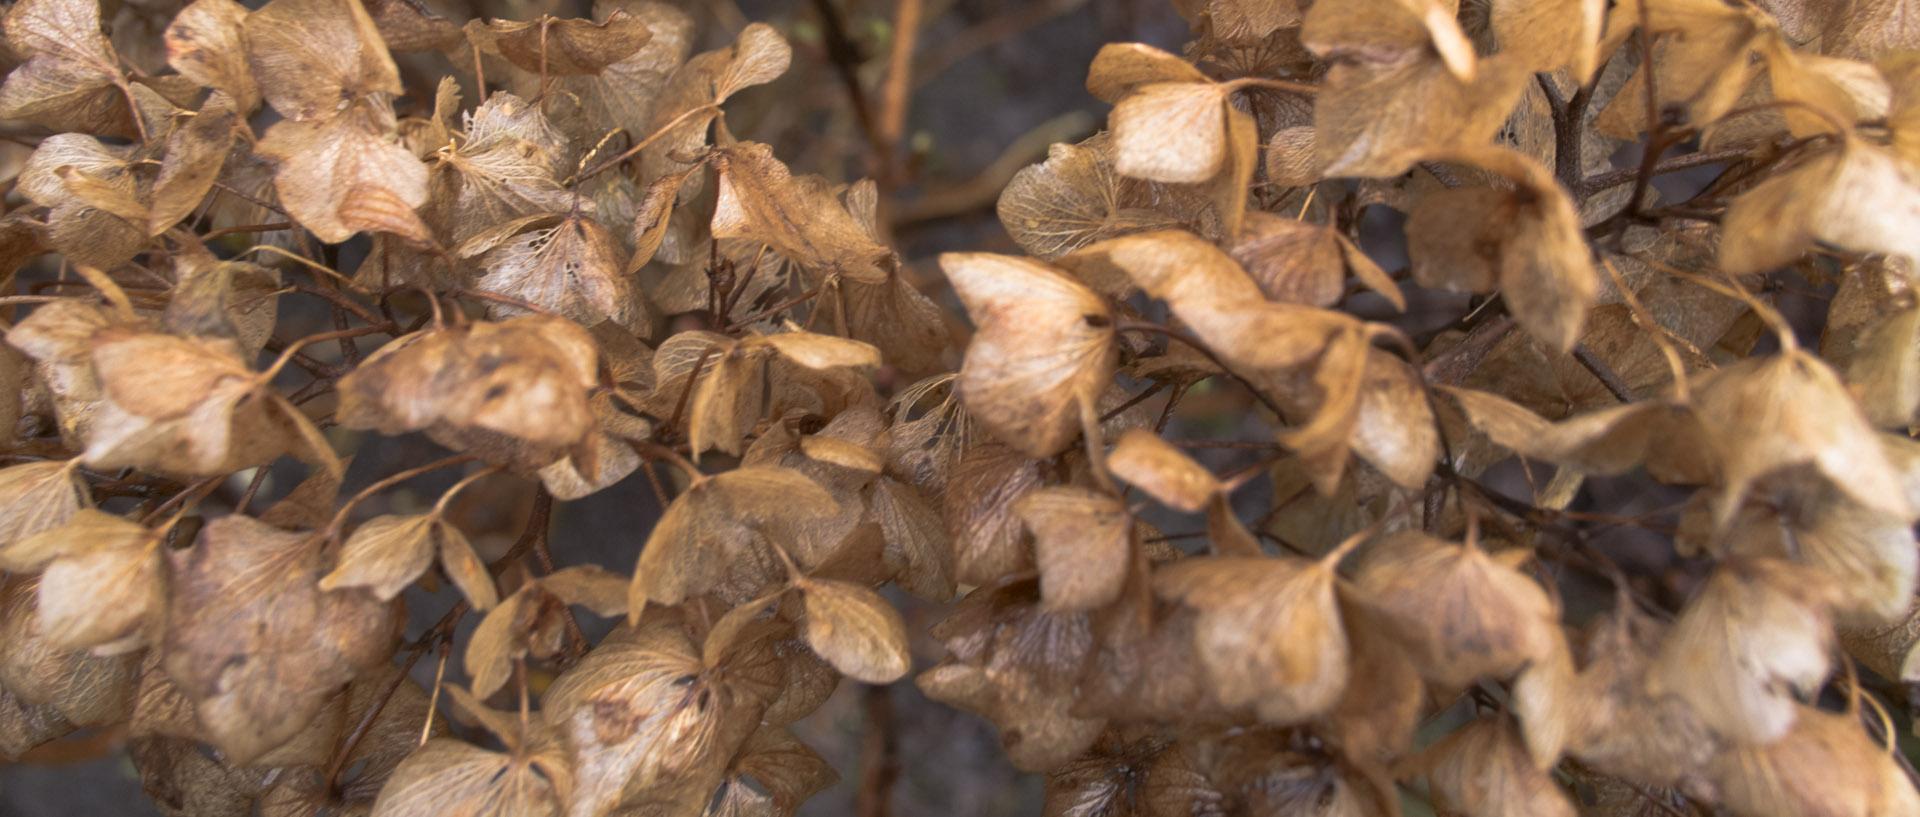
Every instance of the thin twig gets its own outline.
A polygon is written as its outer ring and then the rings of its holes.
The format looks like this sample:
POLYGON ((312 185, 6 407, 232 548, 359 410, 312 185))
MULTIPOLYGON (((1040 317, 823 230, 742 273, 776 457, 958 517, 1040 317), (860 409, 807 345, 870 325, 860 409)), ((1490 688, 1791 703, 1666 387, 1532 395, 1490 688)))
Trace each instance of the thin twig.
POLYGON ((290 285, 295 291, 324 299, 333 305, 351 312, 368 324, 392 329, 396 328, 393 323, 357 301, 348 297, 341 290, 295 283, 290 285))
POLYGON ((843 23, 831 0, 814 0, 814 5, 821 19, 824 41, 829 57, 842 84, 862 134, 876 153, 876 161, 883 167, 892 165, 891 144, 884 139, 858 78, 858 66, 863 61, 862 56, 845 31, 843 23))
MULTIPOLYGON (((553 496, 542 486, 536 490, 535 506, 543 523, 536 529, 530 525, 527 531, 533 535, 531 550, 544 575, 551 575, 555 570, 555 563, 551 553, 549 524, 544 521, 550 519, 553 496)), ((569 659, 584 654, 589 644, 571 606, 565 606, 563 610, 563 619, 569 643, 564 655, 569 659)), ((571 664, 571 660, 562 660, 562 669, 571 664)))
POLYGON ((301 405, 331 391, 336 385, 337 381, 333 378, 323 377, 312 381, 287 397, 287 402, 292 405, 301 405))
POLYGON ((696 383, 707 360, 720 346, 709 346, 701 352, 690 371, 686 383, 678 397, 674 409, 667 423, 658 430, 678 429, 681 420, 696 383))
POLYGON ((1621 377, 1611 369, 1609 365, 1583 343, 1576 342, 1571 351, 1573 357, 1591 374, 1621 403, 1633 403, 1636 398, 1631 389, 1621 377))
POLYGON ((489 572, 496 577, 504 573, 511 565, 541 544, 549 534, 552 506, 552 495, 543 489, 537 493, 526 525, 519 539, 497 560, 489 566, 489 572))
POLYGON ((657 473, 653 468, 651 462, 643 460, 639 466, 647 478, 656 496, 659 508, 663 510, 671 504, 671 499, 657 473))
POLYGON ((818 295, 827 284, 823 283, 781 303, 734 322, 724 327, 724 333, 730 333, 739 331, 762 319, 773 315, 797 305, 818 295))
POLYGON ((1117 326, 1117 331, 1140 331, 1160 334, 1183 343, 1196 350, 1222 370, 1243 384, 1253 396, 1277 416, 1283 419, 1287 416, 1265 393, 1254 384, 1233 373, 1224 361, 1202 342, 1175 330, 1154 323, 1137 321, 1122 321, 1117 326))
POLYGON ((894 713, 890 688, 886 686, 868 686, 863 691, 863 701, 866 718, 861 757, 862 775, 856 802, 856 814, 860 817, 887 817, 891 812, 891 793, 900 771, 894 713))
POLYGON ((298 226, 291 222, 278 222, 277 223, 238 225, 208 231, 200 236, 201 241, 209 241, 229 234, 259 232, 271 232, 292 229, 298 226))
POLYGON ((1002 14, 996 15, 950 38, 931 49, 916 62, 913 71, 916 85, 925 85, 959 61, 981 50, 995 46, 1049 21, 1074 11, 1087 4, 1088 0, 1034 0, 1002 14))
POLYGON ((424 653, 442 639, 451 639, 460 620, 470 608, 468 602, 462 598, 432 627, 428 630, 410 647, 408 656, 383 692, 368 709, 338 749, 329 765, 326 780, 329 792, 337 788, 339 777, 358 742, 363 738, 402 683, 406 681, 413 666, 424 653))
POLYGON ((291 219, 290 214, 280 206, 266 201, 217 181, 212 184, 214 189, 241 199, 255 206, 291 219))
POLYGON ((1156 422, 1154 428, 1156 434, 1164 433, 1166 427, 1173 416, 1176 408, 1193 386, 1194 382, 1181 381, 1169 396, 1168 400, 1156 422))
POLYGON ((186 507, 208 495, 224 481, 225 475, 200 480, 184 488, 153 509, 145 513, 140 520, 140 524, 144 525, 152 523, 164 513, 175 506, 186 507))
POLYGON ((619 155, 600 164, 567 180, 563 185, 570 188, 628 160, 687 119, 698 113, 718 110, 717 106, 709 104, 690 109, 663 125, 652 134, 619 155))
POLYGON ((665 460, 672 463, 686 474, 690 480, 698 482, 706 477, 695 464, 672 448, 656 443, 641 441, 629 441, 630 446, 643 455, 665 460))
POLYGON ((326 379, 337 378, 348 372, 351 368, 316 360, 302 352, 289 350, 288 344, 270 337, 263 345, 264 350, 277 354, 287 354, 292 363, 318 378, 326 379))
POLYGON ((1165 388, 1167 384, 1163 382, 1156 382, 1140 393, 1134 396, 1118 406, 1102 414, 1099 419, 1103 423, 1150 398, 1165 388))
MULTIPOLYGON (((889 56, 887 76, 881 90, 881 102, 878 117, 878 135, 890 145, 898 145, 903 134, 911 87, 912 57, 919 33, 922 8, 922 0, 898 0, 893 28, 893 40, 889 56)), ((891 177, 895 169, 889 167, 887 176, 891 177)))
POLYGON ((1465 338, 1439 355, 1421 365, 1421 371, 1425 380, 1431 383, 1450 385, 1458 384, 1515 325, 1515 320, 1508 314, 1497 319, 1480 325, 1471 330, 1465 338))
POLYGON ((457 454, 420 466, 404 470, 378 481, 359 492, 339 508, 326 530, 330 537, 338 535, 340 527, 344 522, 352 508, 369 497, 398 483, 431 471, 463 464, 477 459, 473 454, 457 454))
POLYGON ((1247 450, 1285 450, 1284 446, 1276 442, 1235 440, 1174 440, 1169 442, 1177 447, 1192 448, 1213 448, 1247 450))
POLYGON ((530 311, 536 313, 550 315, 559 315, 553 309, 518 298, 511 296, 479 290, 465 289, 455 289, 446 293, 449 297, 458 298, 464 297, 487 301, 530 311))
MULTIPOLYGON (((1744 157, 1750 150, 1746 148, 1729 148, 1716 151, 1701 151, 1660 160, 1650 171, 1653 177, 1686 169, 1735 160, 1744 157)), ((1571 187, 1577 198, 1588 196, 1625 183, 1636 181, 1642 170, 1638 167, 1619 169, 1580 180, 1571 187)))
POLYGON ((268 466, 260 466, 255 469, 255 473, 242 495, 236 502, 232 514, 237 515, 243 515, 254 497, 265 481, 271 470, 268 466))

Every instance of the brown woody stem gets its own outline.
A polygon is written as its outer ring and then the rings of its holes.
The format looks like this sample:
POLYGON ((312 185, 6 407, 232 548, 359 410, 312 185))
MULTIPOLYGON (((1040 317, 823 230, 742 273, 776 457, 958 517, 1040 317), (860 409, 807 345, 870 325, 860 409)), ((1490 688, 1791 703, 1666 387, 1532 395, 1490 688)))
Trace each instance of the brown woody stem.
POLYGON ((291 222, 278 222, 276 223, 241 225, 216 229, 203 234, 199 237, 201 241, 209 241, 229 234, 259 232, 271 232, 292 229, 297 226, 291 222))
POLYGON ((427 649, 443 640, 451 640, 458 624, 470 607, 468 602, 462 598, 437 623, 420 637, 409 649, 409 655, 384 691, 369 708, 336 752, 328 767, 326 782, 328 791, 335 791, 341 774, 354 748, 368 731, 402 683, 406 681, 412 668, 427 649))
POLYGON ((1621 403, 1632 403, 1636 398, 1631 389, 1619 375, 1613 371, 1607 363, 1583 343, 1576 342, 1571 350, 1572 356, 1591 374, 1621 403))
POLYGON ((476 481, 504 470, 500 465, 491 465, 461 479, 443 493, 436 502, 431 513, 436 516, 443 516, 447 505, 458 493, 476 481))
POLYGON ((890 688, 885 686, 868 686, 861 692, 867 722, 862 745, 862 777, 856 804, 856 814, 860 817, 887 817, 891 812, 890 804, 893 785, 899 773, 898 749, 894 726, 894 712, 890 688))
POLYGON ((678 429, 693 390, 708 358, 720 348, 716 346, 710 346, 704 350, 696 360, 678 397, 672 414, 663 428, 668 429, 678 429))
POLYGON ((567 180, 562 186, 570 188, 626 161, 636 155, 679 124, 696 114, 708 111, 719 111, 717 105, 707 104, 689 110, 675 117, 650 135, 621 154, 567 180))
POLYGON ((492 302, 527 310, 531 312, 548 315, 559 315, 555 311, 547 307, 514 297, 480 290, 462 289, 448 291, 447 296, 458 298, 463 297, 492 302))
POLYGON ((390 332, 397 327, 364 305, 344 295, 341 290, 295 283, 290 286, 294 291, 324 299, 334 306, 351 312, 369 325, 381 326, 390 332))
POLYGON ((1252 395, 1278 417, 1284 419, 1286 415, 1261 389, 1233 372, 1227 364, 1202 342, 1185 334, 1161 325, 1142 321, 1119 321, 1116 326, 1116 332, 1137 331, 1159 334, 1186 344, 1207 358, 1224 372, 1247 388, 1252 395))
POLYGON ((826 285, 823 283, 779 304, 730 324, 724 328, 724 332, 729 334, 740 330, 764 318, 776 314, 817 296, 826 285))
MULTIPOLYGON (((1748 153, 1748 149, 1739 148, 1714 151, 1701 151, 1660 160, 1650 171, 1652 176, 1739 159, 1748 153)), ((1616 170, 1579 180, 1571 188, 1578 200, 1610 188, 1636 180, 1642 171, 1637 167, 1616 170)))
MULTIPOLYGON (((563 667, 568 666, 588 649, 590 645, 571 606, 564 606, 562 610, 563 620, 567 633, 568 646, 564 654, 563 667)), ((551 575, 556 569, 550 546, 550 539, 544 521, 534 536, 531 550, 541 570, 541 575, 551 575)), ((541 485, 535 502, 544 502, 547 510, 542 516, 550 518, 552 495, 541 485)))
POLYGON ((862 60, 858 48, 848 36, 838 12, 830 0, 814 0, 814 5, 821 19, 824 43, 830 60, 842 84, 862 134, 883 165, 892 165, 891 147, 882 134, 857 75, 858 65, 862 60))
POLYGON ((359 503, 379 492, 408 479, 439 469, 463 464, 478 459, 472 454, 457 454, 427 464, 396 473, 369 486, 358 493, 343 504, 325 530, 329 539, 337 535, 349 512, 359 503))
POLYGON ((142 525, 150 524, 168 510, 178 506, 184 509, 208 495, 225 480, 225 474, 201 480, 186 487, 143 515, 140 521, 142 525))
POLYGON ((1420 365, 1421 374, 1426 381, 1446 385, 1457 385, 1474 366, 1478 364, 1485 354, 1515 326, 1515 321, 1509 314, 1475 327, 1461 341, 1438 356, 1420 365))

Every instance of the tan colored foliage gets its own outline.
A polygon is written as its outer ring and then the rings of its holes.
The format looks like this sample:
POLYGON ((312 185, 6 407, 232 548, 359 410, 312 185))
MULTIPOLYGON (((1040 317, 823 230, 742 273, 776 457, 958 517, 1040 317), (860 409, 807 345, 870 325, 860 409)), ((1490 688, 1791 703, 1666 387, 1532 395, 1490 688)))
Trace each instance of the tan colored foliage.
MULTIPOLYGON (((749 23, 729 4, 602 0, 591 8, 379 0, 17 1, 4 14, 7 211, 0 235, 0 757, 33 760, 114 735, 163 814, 790 817, 847 772, 867 813, 885 813, 896 772, 944 774, 869 733, 856 776, 801 740, 843 683, 899 684, 991 722, 1014 768, 1044 775, 1043 815, 1399 817, 1406 802, 1446 815, 1908 815, 1920 813, 1919 776, 1891 730, 1911 725, 1920 675, 1920 276, 1920 12, 1907 0, 1486 0, 1173 0, 1193 39, 1179 50, 1110 42, 1088 64, 1084 90, 1110 110, 1099 133, 1037 131, 975 180, 946 181, 948 134, 922 133, 923 83, 949 3, 822 2, 749 23), (922 256, 928 226, 992 208, 1007 240, 922 256), (630 526, 561 535, 577 501, 616 508, 630 526), (658 516, 627 502, 615 487, 651 493, 658 516)), ((1036 2, 955 37, 961 46, 1060 5, 1036 2)), ((902 730, 884 690, 864 698, 867 730, 902 730)))

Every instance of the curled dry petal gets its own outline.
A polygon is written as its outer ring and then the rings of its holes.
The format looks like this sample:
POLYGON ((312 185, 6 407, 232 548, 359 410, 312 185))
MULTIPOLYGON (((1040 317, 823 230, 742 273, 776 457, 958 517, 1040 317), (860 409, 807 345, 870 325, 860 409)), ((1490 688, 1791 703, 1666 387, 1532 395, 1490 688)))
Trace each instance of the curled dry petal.
POLYGON ((1920 171, 1913 163, 1890 150, 1849 137, 1836 149, 1821 153, 1788 172, 1771 177, 1732 201, 1724 218, 1725 239, 1720 244, 1720 266, 1732 275, 1760 272, 1790 263, 1807 251, 1815 239, 1850 250, 1887 253, 1920 259, 1920 237, 1909 227, 1920 215, 1920 171))
POLYGON ((167 600, 159 532, 151 531, 132 521, 91 509, 83 511, 60 528, 44 532, 9 550, 48 550, 36 541, 59 537, 64 552, 47 564, 40 575, 38 612, 40 632, 52 649, 71 651, 88 649, 133 635, 148 622, 156 622, 167 600))
POLYGON ((434 551, 433 529, 439 518, 435 514, 383 515, 363 523, 346 541, 340 553, 338 566, 320 581, 321 590, 332 590, 344 587, 365 587, 382 600, 390 600, 410 584, 431 565, 434 551))
POLYGON ((1075 438, 1080 422, 1079 403, 1094 404, 1112 378, 1116 345, 1113 315, 1103 298, 1054 267, 1028 259, 982 253, 948 253, 941 256, 940 264, 979 330, 968 349, 958 380, 958 390, 971 415, 1008 443, 1035 457, 1055 455, 1075 438))
POLYGON ((1009 574, 1029 569, 1034 565, 1034 554, 1022 535, 1022 526, 1013 509, 1020 498, 1041 487, 1040 462, 1002 444, 987 444, 967 452, 955 466, 944 496, 944 515, 954 551, 955 577, 962 583, 985 585, 1009 574))
POLYGON ((1321 715, 1339 701, 1347 684, 1349 647, 1334 591, 1336 575, 1328 563, 1243 557, 1185 559, 1162 568, 1154 574, 1154 592, 1161 597, 1181 602, 1201 612, 1195 624, 1202 663, 1218 703, 1231 708, 1253 706, 1265 722, 1283 724, 1297 723, 1321 715))
POLYGON ((930 698, 978 713, 1000 726, 1002 743, 1015 767, 1035 771, 1050 769, 1079 756, 1100 735, 1105 719, 1077 715, 1077 677, 1095 644, 1086 613, 1050 613, 1041 608, 1037 582, 1024 581, 980 588, 966 598, 955 612, 932 630, 956 655, 916 677, 916 683, 930 698))
POLYGON ((1158 435, 1143 429, 1130 429, 1120 435, 1107 459, 1107 466, 1116 476, 1139 488, 1160 502, 1183 512, 1194 513, 1203 509, 1211 498, 1222 489, 1220 482, 1211 472, 1158 435))
POLYGON ((0 91, 0 115, 33 121, 60 131, 86 131, 125 136, 137 135, 128 108, 116 52, 103 32, 100 4, 86 0, 26 0, 10 8, 5 19, 6 38, 16 60, 25 60, 9 72, 0 91))
MULTIPOLYGON (((623 254, 613 236, 596 221, 576 211, 550 225, 527 224, 532 228, 486 250, 478 260, 485 272, 475 283, 475 288, 534 304, 588 327, 608 319, 625 326, 645 330, 650 320, 643 302, 621 269, 623 254)), ((489 303, 489 311, 500 318, 528 314, 530 310, 509 304, 489 303)))
POLYGON ((1675 696, 1650 694, 1646 681, 1647 671, 1669 628, 1627 604, 1593 625, 1581 649, 1584 665, 1575 677, 1571 695, 1564 705, 1572 723, 1568 754, 1604 773, 1661 786, 1690 787, 1704 775, 1707 764, 1723 747, 1692 707, 1675 696))
POLYGON ((888 684, 904 676, 910 667, 906 626, 898 611, 872 590, 846 582, 824 579, 806 579, 796 583, 805 598, 806 619, 805 634, 808 644, 838 670, 852 678, 871 684, 888 684))
POLYGON ((0 606, 4 607, 4 622, 0 627, 0 680, 10 697, 29 707, 44 707, 75 726, 86 727, 126 723, 131 715, 142 655, 136 652, 102 657, 87 651, 55 650, 43 631, 38 606, 37 579, 17 574, 0 586, 0 606))
POLYGON ((557 19, 548 17, 524 21, 496 20, 468 22, 467 32, 471 41, 498 52, 520 69, 538 74, 567 75, 596 75, 608 66, 629 57, 651 38, 651 32, 642 20, 616 8, 614 12, 599 22, 577 18, 557 19))
MULTIPOLYGON (((700 480, 675 499, 649 535, 632 579, 627 612, 631 620, 639 617, 649 600, 662 604, 677 604, 690 597, 710 592, 728 578, 730 570, 777 560, 766 547, 786 547, 792 543, 770 543, 761 529, 776 519, 786 521, 816 519, 838 515, 841 507, 832 494, 815 481, 793 469, 751 465, 700 480)), ((749 598, 760 594, 757 586, 746 591, 749 598)))
POLYGON ((251 112, 260 103, 260 94, 248 58, 242 29, 249 9, 233 0, 197 0, 179 11, 164 33, 168 64, 181 74, 201 84, 222 91, 234 101, 235 109, 242 112, 251 112))
POLYGON ((1418 160, 1450 147, 1484 145, 1493 139, 1533 75, 1521 56, 1505 53, 1477 60, 1448 3, 1438 0, 1405 3, 1388 0, 1313 6, 1300 33, 1302 45, 1334 63, 1315 96, 1314 131, 1317 158, 1324 175, 1390 177, 1404 173, 1418 160))
POLYGON ((1111 239, 1088 246, 1061 261, 1075 271, 1113 268, 1132 278, 1147 294, 1165 300, 1174 313, 1214 352, 1229 363, 1253 369, 1295 366, 1316 358, 1337 332, 1357 330, 1358 321, 1342 313, 1267 300, 1251 277, 1230 256, 1199 236, 1186 231, 1160 231, 1111 239))
POLYGON ((193 703, 197 717, 218 746, 238 763, 245 763, 284 742, 304 728, 342 684, 389 657, 398 634, 393 609, 360 590, 322 591, 316 586, 321 573, 319 538, 313 534, 281 531, 247 517, 229 516, 208 521, 191 548, 170 552, 173 589, 167 620, 164 663, 167 673, 193 703))
POLYGON ((1814 572, 1779 561, 1734 559, 1723 563, 1679 618, 1648 674, 1649 689, 1655 694, 1675 694, 1684 700, 1718 733, 1739 743, 1756 744, 1777 740, 1791 729, 1800 706, 1794 694, 1812 692, 1827 677, 1833 636, 1829 607, 1836 589, 1814 572))
POLYGON ((1273 300, 1329 308, 1345 298, 1347 274, 1352 273, 1367 287, 1381 293, 1399 309, 1406 309, 1404 297, 1390 276, 1331 224, 1311 224, 1260 211, 1248 213, 1229 252, 1260 285, 1263 292, 1273 300))
POLYGON ((1479 292, 1498 284, 1518 321, 1546 345, 1564 352, 1579 338, 1588 312, 1599 291, 1599 283, 1573 202, 1545 166, 1514 150, 1496 147, 1477 147, 1455 151, 1453 155, 1518 183, 1513 191, 1467 188, 1443 190, 1422 200, 1409 219, 1407 230, 1416 279, 1425 284, 1479 292))
POLYGON ((1920 795, 1911 779, 1892 758, 1891 753, 1868 736, 1855 713, 1833 713, 1802 706, 1793 721, 1793 728, 1771 743, 1735 748, 1721 755, 1713 764, 1712 776, 1723 796, 1724 806, 1735 813, 1757 817, 1790 817, 1796 815, 1830 815, 1834 817, 1855 817, 1920 813, 1920 795))
MULTIPOLYGON (((996 207, 1000 221, 1023 251, 1048 262, 1089 243, 1118 235, 1180 226, 1180 217, 1152 207, 1157 197, 1151 184, 1115 173, 1111 135, 1102 133, 1077 144, 1057 143, 1050 146, 1045 162, 1021 169, 1002 191, 996 207)), ((1114 296, 1123 295, 1090 281, 1096 289, 1114 296)))
POLYGON ((327 119, 283 121, 272 126, 256 147, 260 155, 277 163, 273 182, 288 213, 325 242, 338 243, 361 231, 391 233, 415 243, 431 243, 431 234, 414 210, 428 201, 427 167, 395 139, 393 111, 386 100, 359 104, 327 119))
POLYGON ((372 806, 374 817, 401 817, 405 815, 453 814, 495 817, 514 815, 557 817, 561 812, 567 769, 557 751, 527 757, 517 753, 496 753, 453 738, 442 737, 431 740, 400 763, 372 806))
POLYGON ((1117 103, 1142 86, 1159 83, 1199 83, 1207 81, 1206 75, 1180 56, 1140 43, 1111 43, 1103 46, 1090 64, 1086 86, 1089 93, 1104 102, 1117 103))
POLYGON ((157 236, 181 221, 202 203, 226 161, 240 121, 234 99, 219 91, 209 96, 198 113, 183 126, 176 129, 168 140, 167 153, 154 184, 152 206, 146 230, 150 236, 157 236))
POLYGON ((1052 611, 1088 610, 1108 605, 1119 595, 1125 582, 1131 554, 1131 523, 1124 503, 1106 494, 1069 486, 1052 486, 1024 495, 1012 507, 1035 538, 1036 560, 1040 569, 1043 606, 1052 611))
POLYGON ((1565 67, 1576 84, 1584 84, 1597 67, 1600 36, 1608 5, 1604 0, 1551 0, 1547 2, 1526 2, 1522 0, 1493 0, 1491 12, 1491 26, 1503 52, 1515 52, 1535 71, 1551 72, 1565 67))
POLYGON ((1915 512, 1864 413, 1829 366, 1807 352, 1792 350, 1776 355, 1750 358, 1722 368, 1695 382, 1694 410, 1703 418, 1713 418, 1701 426, 1709 450, 1719 459, 1723 482, 1714 500, 1715 530, 1724 530, 1754 482, 1787 468, 1808 465, 1862 506, 1903 519, 1913 519, 1915 512))
POLYGON ((643 791, 687 775, 717 773, 725 758, 718 736, 731 713, 732 698, 705 676, 699 656, 677 618, 658 617, 622 638, 608 640, 556 680, 542 698, 541 717, 563 732, 574 766, 575 786, 566 813, 582 817, 607 814, 626 791, 643 791))
POLYGON ((247 15, 242 27, 253 75, 260 84, 260 92, 274 109, 291 120, 306 121, 329 119, 370 94, 380 93, 398 95, 405 92, 395 65, 377 28, 359 0, 274 0, 247 15))
POLYGON ((1839 628, 1840 644, 1862 665, 1887 678, 1909 683, 1920 681, 1920 651, 1914 648, 1920 644, 1920 599, 1893 622, 1875 626, 1844 625, 1839 628))
POLYGON ((1111 115, 1116 172, 1129 176, 1158 182, 1197 183, 1213 179, 1227 162, 1229 150, 1228 111, 1225 104, 1229 88, 1209 82, 1161 82, 1138 87, 1118 104, 1111 115))
POLYGON ((1832 610, 1843 627, 1876 627, 1903 617, 1914 596, 1916 572, 1920 570, 1920 547, 1916 546, 1912 526, 1905 519, 1859 505, 1829 486, 1788 479, 1775 489, 1760 491, 1766 501, 1750 503, 1735 519, 1725 538, 1727 555, 1777 558, 1809 566, 1836 582, 1839 593, 1832 610))
POLYGON ((1455 544, 1408 532, 1378 544, 1365 558, 1355 579, 1363 600, 1377 611, 1384 626, 1401 642, 1425 678, 1445 688, 1460 689, 1482 677, 1506 677, 1532 662, 1546 660, 1565 648, 1555 605, 1536 582, 1471 544, 1455 544))
POLYGON ((891 250, 881 245, 858 224, 844 204, 835 199, 825 180, 816 176, 794 176, 785 163, 774 157, 768 145, 742 142, 719 153, 712 160, 718 175, 718 196, 711 227, 714 239, 747 238, 767 244, 820 280, 832 274, 869 283, 882 283, 893 263, 891 250))
POLYGON ((900 566, 893 580, 904 590, 926 600, 943 603, 951 600, 956 590, 954 550, 937 505, 918 488, 886 475, 875 481, 869 497, 870 507, 882 531, 885 542, 884 558, 900 566))
POLYGON ((1573 467, 1587 473, 1606 475, 1620 474, 1649 460, 1660 448, 1687 444, 1681 432, 1690 426, 1682 426, 1673 415, 1686 409, 1649 402, 1617 406, 1583 414, 1553 424, 1498 395, 1471 389, 1443 387, 1460 405, 1475 428, 1489 437, 1495 444, 1532 459, 1573 467))
POLYGON ((1575 806, 1548 771, 1538 770, 1530 760, 1520 736, 1509 722, 1493 715, 1470 722, 1424 752, 1415 762, 1431 783, 1438 805, 1474 817, 1575 817, 1575 806))
POLYGON ((37 565, 23 564, 9 553, 13 545, 35 535, 62 525, 89 502, 90 497, 76 473, 77 462, 58 462, 49 461, 16 465, 0 470, 0 563, 10 570, 33 570, 37 565))
POLYGON ((501 434, 535 449, 527 455, 537 468, 558 458, 559 451, 578 445, 596 425, 587 392, 597 384, 598 349, 590 335, 576 323, 549 315, 528 315, 496 323, 477 322, 461 327, 420 332, 382 347, 340 381, 339 422, 350 428, 371 428, 386 434, 445 429, 453 434, 482 431, 501 434))

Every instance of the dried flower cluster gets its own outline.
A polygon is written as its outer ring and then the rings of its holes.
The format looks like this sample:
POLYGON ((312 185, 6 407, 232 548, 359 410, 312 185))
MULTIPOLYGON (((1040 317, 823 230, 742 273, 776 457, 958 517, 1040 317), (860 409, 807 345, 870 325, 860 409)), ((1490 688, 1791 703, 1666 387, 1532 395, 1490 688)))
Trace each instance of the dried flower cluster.
POLYGON ((1920 815, 1912 767, 1892 746, 1918 682, 1920 425, 1920 9, 1905 0, 1175 0, 1195 34, 1182 55, 1130 43, 1104 47, 1085 86, 1113 109, 1106 129, 1016 173, 997 201, 1001 222, 1025 255, 957 251, 915 270, 889 245, 897 163, 850 185, 792 171, 770 146, 735 136, 728 99, 787 73, 795 53, 779 30, 757 22, 703 54, 690 15, 653 0, 599 0, 590 19, 448 20, 409 0, 162 0, 103 12, 96 0, 18 0, 6 14, 0 110, 30 145, 0 227, 5 344, 0 346, 0 752, 11 758, 81 729, 118 726, 158 807, 177 815, 790 815, 838 775, 790 731, 841 684, 913 681, 930 697, 993 721, 1015 766, 1046 775, 1047 815, 1399 815, 1406 798, 1460 815, 1920 815), (554 504, 647 479, 665 508, 620 564, 581 565, 547 535, 554 504), (525 534, 504 553, 463 530, 460 496, 483 482, 532 498, 525 534), (400 464, 343 499, 347 460, 393 450, 417 431, 449 456, 400 464), (1363 217, 1403 213, 1406 267, 1386 270, 1359 245, 1363 217), (409 634, 403 594, 421 584, 459 600, 424 634, 409 634), (465 476, 428 502, 393 500, 405 480, 457 466, 465 476), (920 667, 901 606, 944 605, 920 667), (1388 317, 1431 303, 1467 304, 1433 332, 1388 317), (1788 315, 1789 280, 1833 290, 1824 308, 1788 315), (304 483, 262 490, 282 457, 308 464, 304 483), (1637 532, 1662 558, 1628 560, 1613 531, 1637 532), (936 265, 974 330, 951 332, 936 265), (620 621, 595 643, 575 609, 620 621))

